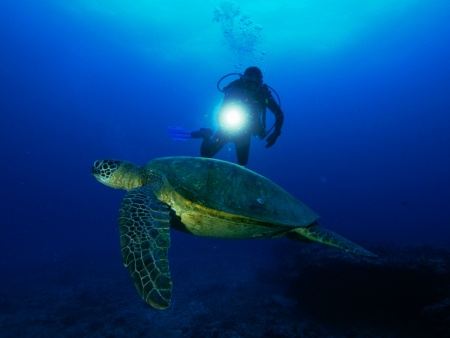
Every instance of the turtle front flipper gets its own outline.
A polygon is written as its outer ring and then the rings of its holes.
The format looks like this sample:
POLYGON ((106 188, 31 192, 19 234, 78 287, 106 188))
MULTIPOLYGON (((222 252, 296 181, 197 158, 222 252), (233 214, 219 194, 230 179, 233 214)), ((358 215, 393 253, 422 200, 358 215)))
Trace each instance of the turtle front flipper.
POLYGON ((344 251, 357 255, 371 257, 376 257, 378 256, 347 239, 327 229, 322 228, 317 223, 307 227, 301 227, 295 228, 287 233, 286 232, 286 237, 293 239, 300 240, 307 240, 319 243, 338 248, 344 251))
POLYGON ((169 224, 170 220, 169 207, 158 200, 149 186, 145 186, 141 188, 130 190, 123 199, 119 222, 120 228, 121 250, 124 264, 127 268, 141 297, 151 306, 158 309, 166 309, 170 304, 172 285, 168 262, 168 250, 170 243, 170 233, 169 224))

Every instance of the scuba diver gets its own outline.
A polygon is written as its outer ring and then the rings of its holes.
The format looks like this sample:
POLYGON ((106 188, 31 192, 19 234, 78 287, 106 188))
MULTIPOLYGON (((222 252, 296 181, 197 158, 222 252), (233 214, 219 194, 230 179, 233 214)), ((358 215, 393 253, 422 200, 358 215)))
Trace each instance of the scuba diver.
POLYGON ((263 83, 263 74, 258 67, 253 66, 247 68, 243 74, 231 73, 224 76, 218 81, 217 86, 220 91, 224 93, 224 99, 219 114, 219 129, 215 132, 209 128, 202 128, 196 131, 188 132, 178 128, 172 129, 171 133, 173 138, 179 140, 194 138, 202 139, 201 149, 201 157, 214 157, 226 143, 234 143, 236 148, 237 160, 240 165, 246 165, 248 161, 251 137, 255 135, 262 139, 266 138, 266 148, 273 146, 280 135, 284 119, 283 113, 280 107, 278 94, 269 86, 263 83), (267 132, 266 128, 266 107, 275 115, 275 123, 267 132), (223 88, 219 88, 221 81, 230 75, 240 75, 239 79, 233 81, 223 88), (278 102, 272 97, 271 89, 277 96, 278 102))

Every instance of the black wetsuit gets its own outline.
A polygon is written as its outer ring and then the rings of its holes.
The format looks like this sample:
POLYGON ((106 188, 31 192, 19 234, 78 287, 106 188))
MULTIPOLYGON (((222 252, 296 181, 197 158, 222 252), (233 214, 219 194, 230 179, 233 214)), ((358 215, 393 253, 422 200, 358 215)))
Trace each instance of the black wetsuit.
POLYGON ((266 135, 265 116, 267 107, 274 114, 275 120, 274 133, 280 133, 284 118, 281 108, 273 98, 268 86, 264 84, 260 85, 243 79, 239 79, 232 82, 224 88, 224 105, 230 102, 238 102, 245 106, 246 110, 250 112, 250 126, 245 130, 234 134, 230 134, 220 129, 210 137, 205 137, 201 146, 201 156, 206 157, 213 157, 225 144, 230 142, 235 144, 238 164, 242 165, 246 165, 248 161, 251 138, 254 134, 263 139, 266 135))

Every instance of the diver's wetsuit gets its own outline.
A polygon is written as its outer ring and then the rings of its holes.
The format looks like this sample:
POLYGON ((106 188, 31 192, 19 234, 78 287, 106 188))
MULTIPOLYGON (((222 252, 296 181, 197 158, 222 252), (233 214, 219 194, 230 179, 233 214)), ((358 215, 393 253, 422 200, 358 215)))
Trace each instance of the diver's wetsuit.
POLYGON ((247 132, 244 132, 238 135, 230 136, 223 131, 219 129, 213 136, 209 137, 205 137, 201 145, 201 157, 212 157, 227 143, 231 142, 235 144, 236 151, 238 163, 242 165, 246 165, 248 161, 250 145, 251 137, 251 133, 247 132))
POLYGON ((239 79, 232 82, 223 89, 224 95, 224 105, 230 102, 238 102, 246 107, 246 110, 250 112, 250 126, 245 130, 232 134, 220 129, 214 135, 210 129, 201 129, 200 131, 191 133, 193 137, 203 137, 203 141, 201 147, 201 156, 206 157, 212 157, 227 143, 231 142, 235 144, 238 163, 241 165, 247 165, 251 140, 252 135, 256 135, 263 139, 266 135, 265 114, 267 107, 275 116, 274 132, 280 134, 284 118, 281 108, 273 98, 271 93, 267 85, 258 85, 243 79, 239 79))

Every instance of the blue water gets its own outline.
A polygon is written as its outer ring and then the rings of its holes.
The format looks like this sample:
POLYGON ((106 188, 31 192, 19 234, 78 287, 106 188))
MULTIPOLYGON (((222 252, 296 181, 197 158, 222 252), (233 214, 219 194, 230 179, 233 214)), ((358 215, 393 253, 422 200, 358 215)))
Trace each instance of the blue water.
MULTIPOLYGON (((320 214, 323 225, 374 250, 448 250, 450 241, 450 5, 444 0, 431 1, 291 1, 180 1, 59 1, 3 0, 0 7, 0 128, 2 195, 0 209, 2 215, 0 243, 1 251, 0 336, 122 336, 130 328, 142 325, 143 330, 128 331, 133 336, 145 335, 151 322, 160 323, 150 336, 253 336, 252 326, 239 316, 225 316, 223 306, 206 304, 208 297, 227 300, 228 314, 243 308, 233 303, 233 285, 243 289, 239 297, 251 296, 261 286, 261 298, 272 299, 289 309, 292 294, 275 289, 284 284, 258 284, 267 274, 282 281, 294 266, 282 264, 303 245, 286 241, 220 241, 172 232, 171 267, 174 277, 174 307, 164 314, 146 307, 135 293, 125 269, 121 269, 117 215, 123 193, 98 184, 89 173, 92 162, 100 158, 122 159, 142 164, 157 156, 199 156, 199 141, 175 142, 167 136, 167 127, 178 126, 191 130, 214 125, 214 112, 222 99, 215 82, 223 75, 255 64, 263 70, 266 82, 280 93, 285 119, 282 134, 275 146, 267 150, 259 139, 253 139, 248 167, 276 182, 320 214), (107 307, 110 312, 131 308, 118 319, 105 318, 103 325, 93 325, 96 314, 107 307), (199 321, 208 321, 208 331, 200 332, 192 326, 199 321), (73 310, 58 306, 74 299, 82 299, 73 310), (94 296, 83 302, 81 289, 94 296), (116 278, 125 297, 117 296, 116 278), (284 294, 281 301, 270 294, 284 294), (196 302, 182 293, 188 290, 196 302)), ((266 336, 309 336, 294 325, 294 316, 261 330, 266 336)), ((314 331, 318 336, 345 335, 346 324, 338 329, 328 322, 328 331, 314 331)), ((256 317, 265 305, 248 302, 245 309, 256 317)), ((235 161, 234 150, 225 147, 217 158, 235 161)), ((374 324, 367 329, 374 336, 383 336, 374 324)), ((320 319, 311 323, 313 328, 321 327, 320 319)), ((312 314, 301 308, 302 318, 312 314)))

